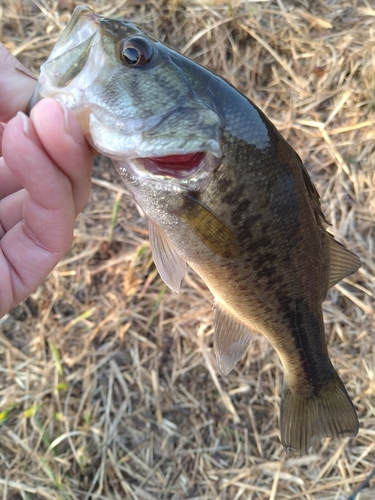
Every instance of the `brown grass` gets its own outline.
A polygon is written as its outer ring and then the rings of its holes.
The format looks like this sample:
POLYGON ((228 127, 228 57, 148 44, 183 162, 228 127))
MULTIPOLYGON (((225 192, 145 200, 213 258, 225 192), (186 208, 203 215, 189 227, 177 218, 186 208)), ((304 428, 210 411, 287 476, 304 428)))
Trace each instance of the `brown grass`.
MULTIPOLYGON (((363 268, 331 290, 324 306, 329 352, 359 412, 360 426, 358 437, 338 442, 324 441, 316 453, 299 459, 287 459, 279 440, 279 408, 283 374, 277 355, 261 336, 228 378, 219 373, 212 353, 212 322, 211 297, 202 281, 190 271, 178 296, 164 287, 153 266, 145 223, 107 159, 95 164, 93 191, 87 207, 77 221, 74 247, 34 294, 0 321, 0 493, 3 499, 234 499, 297 499, 346 500, 372 472, 375 460, 375 229, 375 11, 369 0, 265 1, 94 0, 88 3, 101 14, 129 18, 161 39, 225 77, 260 106, 301 155, 322 196, 323 207, 336 235, 362 258, 363 268), (119 207, 112 234, 112 212, 119 207)), ((4 0, 0 5, 0 39, 34 72, 47 57, 74 5, 71 0, 4 0)), ((373 477, 355 498, 362 500, 375 498, 375 482, 373 477)))

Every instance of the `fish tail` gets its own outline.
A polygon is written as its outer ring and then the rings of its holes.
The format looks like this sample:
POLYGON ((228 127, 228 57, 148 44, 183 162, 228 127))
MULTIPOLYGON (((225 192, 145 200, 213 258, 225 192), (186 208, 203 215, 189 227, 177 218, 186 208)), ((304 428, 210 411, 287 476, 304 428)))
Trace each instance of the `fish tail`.
POLYGON ((353 404, 348 395, 343 383, 337 373, 335 372, 331 380, 324 382, 322 389, 312 396, 308 397, 294 393, 287 385, 285 387, 281 407, 280 421, 281 425, 281 442, 287 454, 291 457, 297 457, 307 453, 308 449, 315 444, 316 440, 323 437, 340 438, 357 435, 359 425, 357 415, 353 404))

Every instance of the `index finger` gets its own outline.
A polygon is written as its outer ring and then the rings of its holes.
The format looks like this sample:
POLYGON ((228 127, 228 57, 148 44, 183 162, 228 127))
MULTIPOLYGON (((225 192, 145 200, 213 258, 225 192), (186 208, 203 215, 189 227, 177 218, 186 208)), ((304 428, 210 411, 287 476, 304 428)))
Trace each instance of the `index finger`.
POLYGON ((0 43, 0 122, 8 122, 19 111, 26 111, 28 103, 30 99, 37 82, 32 75, 10 52, 4 45, 0 43))

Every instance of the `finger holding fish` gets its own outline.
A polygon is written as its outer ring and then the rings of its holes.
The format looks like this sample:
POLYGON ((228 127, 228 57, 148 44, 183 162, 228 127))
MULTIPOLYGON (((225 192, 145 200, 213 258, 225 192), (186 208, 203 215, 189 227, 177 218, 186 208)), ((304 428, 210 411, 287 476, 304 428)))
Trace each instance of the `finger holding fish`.
POLYGON ((70 248, 73 237, 74 221, 77 214, 84 206, 90 191, 90 183, 92 156, 74 116, 68 110, 71 126, 67 129, 66 114, 55 100, 44 100, 34 108, 30 119, 22 112, 9 121, 5 127, 3 139, 3 151, 4 157, 0 159, 0 256, 0 273, 3 278, 0 293, 0 316, 10 309, 33 292, 42 279, 52 270, 70 248))

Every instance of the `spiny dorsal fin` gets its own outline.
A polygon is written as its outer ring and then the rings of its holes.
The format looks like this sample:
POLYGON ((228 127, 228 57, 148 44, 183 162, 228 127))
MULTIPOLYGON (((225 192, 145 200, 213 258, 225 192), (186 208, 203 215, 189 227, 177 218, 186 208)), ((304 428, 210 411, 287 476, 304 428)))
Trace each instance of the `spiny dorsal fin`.
POLYGON ((354 254, 345 248, 341 243, 337 242, 331 234, 327 232, 327 238, 330 257, 330 266, 329 287, 332 287, 342 279, 358 270, 361 265, 360 259, 354 254))
POLYGON ((214 323, 214 351, 220 369, 226 376, 233 368, 246 352, 252 339, 252 333, 245 327, 223 309, 220 304, 215 304, 214 307, 216 309, 214 323))
POLYGON ((301 165, 302 176, 310 198, 315 216, 318 225, 323 225, 323 227, 327 227, 329 224, 326 219, 321 209, 320 196, 312 181, 308 172, 305 166, 300 159, 301 165))
POLYGON ((295 173, 300 172, 302 175, 302 180, 305 186, 310 199, 312 208, 314 212, 315 219, 319 227, 325 228, 329 225, 321 209, 320 196, 312 181, 308 172, 304 164, 298 154, 291 148, 289 144, 284 141, 279 141, 278 148, 280 156, 289 166, 295 173))
POLYGON ((241 255, 241 248, 234 234, 219 217, 215 214, 206 206, 194 197, 187 195, 184 208, 178 215, 187 222, 190 228, 201 240, 209 248, 216 254, 226 258, 233 259, 241 255))
POLYGON ((172 243, 163 231, 157 226, 153 222, 149 221, 149 237, 154 261, 160 275, 169 288, 178 293, 180 288, 181 282, 184 276, 186 268, 186 262, 178 255, 177 251, 172 243))

